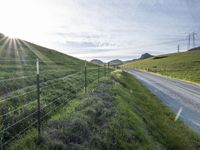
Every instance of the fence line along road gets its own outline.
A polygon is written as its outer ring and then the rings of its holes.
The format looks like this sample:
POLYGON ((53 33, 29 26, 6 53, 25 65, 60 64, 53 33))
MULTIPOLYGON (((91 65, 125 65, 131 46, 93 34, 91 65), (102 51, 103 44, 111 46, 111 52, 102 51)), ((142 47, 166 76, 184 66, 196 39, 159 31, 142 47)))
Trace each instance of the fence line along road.
MULTIPOLYGON (((85 93, 87 93, 88 79, 90 72, 93 76, 95 75, 98 83, 100 82, 100 76, 101 78, 100 72, 102 71, 103 75, 106 76, 109 71, 109 63, 106 68, 106 65, 101 66, 97 65, 98 66, 92 67, 88 66, 86 61, 84 68, 79 68, 72 70, 70 70, 65 73, 72 72, 71 74, 68 74, 61 77, 58 77, 54 79, 48 80, 44 82, 40 82, 40 72, 45 73, 49 70, 41 71, 40 68, 40 62, 37 58, 37 61, 33 60, 26 60, 27 61, 32 62, 36 62, 36 75, 26 76, 22 76, 14 78, 9 78, 0 80, 0 82, 4 82, 20 80, 36 77, 36 89, 30 90, 26 92, 20 93, 22 94, 11 96, 11 94, 10 93, 6 94, 9 96, 1 97, 0 98, 0 103, 7 102, 8 100, 12 104, 11 100, 15 101, 16 98, 19 98, 35 92, 37 97, 36 99, 28 102, 10 111, 4 113, 0 115, 0 119, 1 118, 3 122, 4 120, 2 119, 7 118, 8 115, 13 114, 34 104, 38 104, 35 106, 35 110, 28 110, 33 112, 28 113, 25 117, 24 117, 15 121, 10 121, 14 123, 9 124, 3 128, 0 132, 1 138, 1 149, 5 149, 6 147, 5 146, 12 142, 30 129, 37 125, 38 135, 38 141, 41 135, 41 126, 43 119, 53 112, 57 110, 57 108, 63 106, 75 97, 75 95, 66 101, 64 102, 60 102, 59 101, 63 99, 61 98, 69 93, 65 92, 63 93, 65 94, 61 94, 55 98, 51 99, 49 103, 46 103, 42 108, 41 105, 41 101, 40 97, 42 89, 57 85, 57 81, 64 79, 66 77, 74 76, 74 74, 81 73, 79 74, 84 73, 84 79, 82 75, 81 79, 82 77, 84 84, 83 86, 85 90, 85 93), (4 139, 4 135, 12 128, 13 128, 28 119, 30 119, 31 123, 14 135, 10 135, 10 138, 8 138, 4 139), (53 106, 55 108, 51 108, 50 111, 45 111, 46 107, 47 108, 53 106), (37 115, 36 120, 33 121, 34 117, 32 117, 36 115, 37 115), (97 75, 92 74, 96 71, 97 75), (58 102, 59 102, 60 103, 55 106, 56 105, 54 104, 58 102)), ((0 60, 0 62, 13 62, 17 60, 15 60, 0 60)), ((52 61, 41 61, 41 63, 50 62, 52 61)), ((54 73, 59 72, 57 73, 61 73, 59 71, 55 71, 54 73)), ((53 95, 55 94, 51 94, 50 97, 53 95)), ((23 61, 20 62, 25 62, 25 60, 23 61)), ((58 67, 60 64, 59 65, 56 64, 58 67)), ((62 90, 65 91, 66 89, 62 90)), ((15 64, 18 65, 20 64, 15 64)), ((68 64, 63 64, 66 65, 68 64)))

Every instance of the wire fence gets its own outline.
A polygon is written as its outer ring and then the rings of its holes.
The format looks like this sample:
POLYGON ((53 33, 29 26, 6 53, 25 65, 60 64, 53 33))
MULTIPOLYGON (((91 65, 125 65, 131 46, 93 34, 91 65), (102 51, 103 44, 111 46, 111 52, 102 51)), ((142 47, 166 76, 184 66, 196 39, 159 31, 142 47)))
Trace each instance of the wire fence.
MULTIPOLYGON (((61 107, 65 105, 74 98, 76 97, 77 92, 82 90, 84 88, 85 95, 88 91, 87 90, 90 80, 97 81, 98 84, 101 77, 107 75, 110 71, 109 65, 102 65, 104 66, 96 65, 88 65, 85 61, 85 67, 81 66, 71 70, 63 71, 52 69, 49 70, 40 70, 40 66, 44 63, 52 63, 49 61, 44 61, 40 63, 37 59, 35 74, 29 75, 25 75, 17 77, 6 78, 0 79, 0 83, 4 83, 3 88, 8 88, 6 87, 10 82, 14 83, 26 80, 32 80, 31 84, 24 86, 17 87, 16 90, 9 92, 4 95, 0 93, 0 103, 3 107, 0 107, 0 119, 1 125, 0 129, 1 143, 1 149, 6 149, 9 143, 12 143, 16 139, 31 129, 36 128, 38 133, 38 138, 42 137, 41 136, 41 125, 43 121, 47 119, 48 115, 50 117, 52 113, 57 111, 59 107, 61 107), (50 72, 53 77, 49 79, 46 74, 50 72), (62 85, 59 90, 56 90, 58 85, 62 85), (70 84, 75 84, 76 86, 74 87, 70 84), (44 79, 41 82, 41 78, 46 78, 44 79), (62 75, 56 75, 60 73, 62 75), (73 78, 73 80, 70 79, 73 78)), ((12 62, 12 60, 2 60, 7 61, 12 62)), ((33 60, 25 60, 31 62, 33 60)), ((41 67, 43 69, 46 67, 41 67)))

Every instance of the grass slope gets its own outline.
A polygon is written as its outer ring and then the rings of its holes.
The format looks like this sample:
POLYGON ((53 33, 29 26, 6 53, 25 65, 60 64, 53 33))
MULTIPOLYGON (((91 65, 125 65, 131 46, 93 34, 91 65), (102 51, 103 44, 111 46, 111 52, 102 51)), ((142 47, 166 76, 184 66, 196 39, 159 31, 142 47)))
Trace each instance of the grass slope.
MULTIPOLYGON (((40 71, 41 101, 41 108, 46 108, 42 110, 42 116, 51 110, 63 103, 67 103, 72 98, 76 97, 76 94, 84 88, 84 69, 85 61, 63 54, 56 51, 39 46, 22 40, 16 39, 10 39, 4 36, 0 36, 0 130, 0 138, 2 143, 4 143, 16 135, 25 128, 29 126, 31 123, 36 121, 37 115, 33 115, 27 119, 20 123, 8 129, 7 129, 10 125, 14 124, 29 114, 35 112, 37 107, 36 92, 36 59, 38 58, 40 61, 40 71)), ((87 64, 88 68, 92 67, 95 69, 89 69, 87 74, 88 76, 88 85, 93 82, 97 79, 97 68, 94 64, 89 63, 87 64)), ((44 121, 49 119, 51 115, 44 117, 44 121)), ((100 76, 103 76, 103 70, 100 70, 100 76)))
MULTIPOLYGON (((43 135, 38 148, 44 150, 62 150, 66 149, 87 150, 91 149, 100 150, 134 150, 196 150, 200 149, 200 137, 188 128, 179 120, 174 122, 175 115, 164 105, 160 101, 160 100, 149 91, 143 85, 130 75, 124 72, 117 71, 112 73, 112 76, 107 78, 102 78, 100 84, 96 87, 96 83, 90 84, 90 91, 87 95, 79 94, 76 99, 74 99, 62 110, 55 115, 51 119, 43 129, 43 135)), ((30 149, 34 150, 38 149, 37 142, 37 135, 35 130, 29 132, 29 134, 20 138, 14 145, 9 148, 11 150, 25 150, 30 149)))
POLYGON ((152 72, 157 73, 175 78, 176 78, 200 84, 200 75, 199 77, 200 71, 200 51, 191 51, 189 52, 185 52, 173 54, 169 54, 157 56, 148 59, 131 62, 124 65, 126 67, 130 68, 134 68, 146 70, 152 72))

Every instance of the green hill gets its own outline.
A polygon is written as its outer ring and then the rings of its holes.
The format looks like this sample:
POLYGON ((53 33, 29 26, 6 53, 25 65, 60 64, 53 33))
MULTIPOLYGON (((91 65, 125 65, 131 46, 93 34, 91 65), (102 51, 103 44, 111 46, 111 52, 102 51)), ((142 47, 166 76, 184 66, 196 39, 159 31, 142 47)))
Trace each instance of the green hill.
MULTIPOLYGON (((2 143, 10 144, 6 142, 16 137, 16 136, 23 131, 25 127, 31 127, 36 126, 36 123, 31 126, 29 125, 35 122, 37 117, 36 111, 37 111, 36 77, 36 59, 39 59, 40 63, 40 94, 42 114, 41 115, 44 121, 51 117, 50 112, 57 106, 67 103, 76 96, 76 94, 84 89, 84 79, 85 81, 84 71, 85 61, 63 54, 59 52, 36 45, 29 42, 18 39, 10 39, 1 34, 0 37, 0 129, 0 138, 2 143)), ((87 84, 89 85, 97 79, 97 67, 91 63, 87 63, 87 84)), ((100 70, 100 77, 103 76, 102 70, 100 70)))
POLYGON ((130 62, 124 65, 125 67, 132 68, 142 69, 148 71, 152 72, 157 73, 175 78, 176 78, 192 82, 200 84, 200 75, 199 77, 200 71, 200 51, 196 50, 195 51, 191 51, 179 53, 170 54, 162 55, 157 56, 143 60, 133 61, 135 62, 130 62))

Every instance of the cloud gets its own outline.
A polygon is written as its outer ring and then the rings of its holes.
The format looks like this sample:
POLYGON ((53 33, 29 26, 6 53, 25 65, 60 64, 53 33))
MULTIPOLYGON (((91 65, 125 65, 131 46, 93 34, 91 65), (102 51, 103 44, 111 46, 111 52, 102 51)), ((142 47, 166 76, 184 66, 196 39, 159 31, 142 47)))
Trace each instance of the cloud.
MULTIPOLYGON (((144 0, 140 1, 136 0, 55 0, 43 0, 42 2, 38 0, 33 1, 34 8, 41 3, 40 8, 36 14, 28 11, 31 15, 30 19, 29 29, 33 23, 38 29, 34 31, 28 30, 23 31, 27 26, 26 19, 22 18, 20 20, 20 33, 26 33, 27 36, 22 36, 27 40, 46 46, 83 59, 96 57, 110 59, 118 57, 124 59, 136 58, 144 52, 150 52, 153 54, 158 54, 176 51, 177 44, 181 45, 181 50, 185 50, 187 46, 186 35, 190 32, 200 32, 199 8, 200 4, 200 0, 144 0), (28 35, 35 35, 31 40, 31 36, 28 35), (41 12, 42 17, 38 16, 41 12), (184 39, 186 41, 178 41, 184 39), (21 27, 22 24, 25 27, 21 27)), ((16 15, 13 11, 12 15, 16 15)), ((2 13, 5 18, 5 13, 2 13)), ((5 7, 4 10, 9 9, 5 7)))

